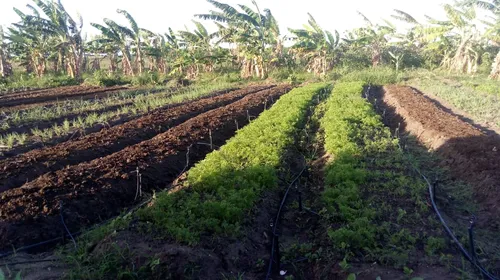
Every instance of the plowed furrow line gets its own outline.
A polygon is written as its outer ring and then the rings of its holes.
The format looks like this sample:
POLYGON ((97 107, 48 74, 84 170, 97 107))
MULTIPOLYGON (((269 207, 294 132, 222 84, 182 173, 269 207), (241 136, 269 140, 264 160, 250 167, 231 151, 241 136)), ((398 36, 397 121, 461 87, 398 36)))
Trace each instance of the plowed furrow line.
POLYGON ((74 98, 79 97, 100 95, 111 92, 129 89, 126 87, 121 87, 117 86, 117 87, 102 88, 98 87, 78 87, 56 88, 50 91, 37 92, 24 95, 10 96, 6 96, 0 99, 0 108, 6 108, 20 105, 25 106, 33 104, 42 103, 49 101, 55 102, 59 100, 74 98))
POLYGON ((248 95, 242 99, 226 106, 209 111, 191 119, 151 139, 126 148, 109 156, 66 168, 52 173, 48 173, 21 187, 4 192, 0 198, 0 248, 5 249, 24 245, 60 236, 65 233, 61 223, 59 209, 60 201, 64 204, 63 214, 69 228, 72 232, 118 214, 125 208, 134 205, 137 192, 136 178, 134 170, 138 167, 142 175, 142 192, 149 192, 157 188, 164 188, 175 179, 186 163, 186 155, 189 148, 190 164, 203 158, 210 150, 208 146, 196 144, 200 142, 209 142, 210 134, 214 144, 220 146, 235 133, 237 125, 241 127, 248 122, 248 115, 256 116, 281 95, 290 90, 290 86, 281 86, 248 95))
POLYGON ((31 151, 12 158, 0 161, 0 192, 17 187, 45 173, 58 170, 68 165, 72 165, 91 160, 111 154, 131 145, 150 139, 156 135, 166 131, 171 127, 179 124, 191 118, 208 111, 232 103, 248 94, 273 87, 271 85, 253 87, 234 91, 210 98, 205 98, 168 109, 157 110, 138 119, 91 134, 53 146, 31 151))

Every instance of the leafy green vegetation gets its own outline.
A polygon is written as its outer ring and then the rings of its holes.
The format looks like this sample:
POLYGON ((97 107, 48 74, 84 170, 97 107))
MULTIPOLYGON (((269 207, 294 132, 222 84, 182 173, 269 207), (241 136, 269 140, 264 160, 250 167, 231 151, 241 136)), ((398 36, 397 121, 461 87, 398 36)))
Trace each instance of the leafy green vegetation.
POLYGON ((264 190, 271 189, 277 185, 277 169, 281 163, 281 159, 287 147, 293 143, 295 134, 306 116, 307 109, 315 95, 327 88, 328 84, 323 83, 310 85, 295 89, 280 98, 272 108, 264 112, 252 123, 242 129, 219 150, 212 153, 189 171, 185 188, 177 192, 160 194, 154 203, 153 207, 139 211, 139 215, 143 221, 151 222, 154 226, 178 241, 193 244, 200 240, 201 234, 226 234, 231 235, 238 234, 244 216, 252 207, 259 196, 264 190))
POLYGON ((403 80, 404 74, 393 69, 388 67, 376 67, 372 68, 351 72, 341 77, 340 82, 358 82, 360 81, 370 85, 378 85, 380 86, 390 84, 395 84, 400 82, 403 80))
POLYGON ((408 170, 408 163, 399 149, 397 140, 392 138, 390 131, 381 123, 381 118, 361 95, 365 82, 337 83, 327 104, 325 115, 321 121, 325 136, 325 149, 334 159, 327 165, 325 173, 325 189, 322 194, 323 203, 326 210, 328 236, 335 251, 350 258, 361 258, 365 261, 375 261, 401 268, 415 260, 418 244, 429 244, 429 252, 434 253, 444 248, 435 240, 427 241, 429 237, 434 235, 433 229, 420 230, 414 225, 425 225, 434 220, 426 218, 431 214, 425 200, 426 188, 425 183, 408 170))

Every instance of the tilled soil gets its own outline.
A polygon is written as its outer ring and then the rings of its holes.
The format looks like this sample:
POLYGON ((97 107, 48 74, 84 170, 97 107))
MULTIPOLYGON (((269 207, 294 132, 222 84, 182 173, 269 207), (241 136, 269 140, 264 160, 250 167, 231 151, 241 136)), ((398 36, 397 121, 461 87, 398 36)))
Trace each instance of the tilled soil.
POLYGON ((252 94, 227 106, 209 111, 191 119, 151 139, 129 147, 108 156, 65 168, 55 172, 48 173, 19 188, 8 190, 0 195, 0 248, 7 249, 62 236, 65 232, 60 215, 60 203, 63 203, 62 213, 69 230, 73 232, 119 214, 123 209, 136 204, 137 186, 137 177, 134 170, 138 167, 142 177, 141 192, 150 192, 155 189, 163 189, 176 178, 186 165, 186 157, 189 157, 189 165, 203 158, 210 150, 208 145, 198 143, 201 141, 207 143, 212 139, 214 145, 221 146, 238 128, 249 122, 247 118, 258 114, 280 96, 290 90, 290 86, 281 86, 252 94))
POLYGON ((190 102, 171 108, 165 108, 157 110, 140 118, 91 134, 53 146, 31 151, 12 158, 0 161, 0 193, 6 190, 18 187, 48 172, 61 169, 68 165, 72 165, 91 160, 111 154, 131 145, 150 139, 156 135, 165 132, 171 127, 179 124, 191 118, 208 111, 231 103, 249 94, 274 87, 269 85, 251 87, 201 99, 196 101, 190 102))
POLYGON ((41 105, 48 102, 55 102, 58 100, 62 100, 78 98, 94 98, 97 96, 106 95, 112 92, 129 89, 126 87, 120 86, 106 87, 108 88, 100 87, 76 86, 67 86, 65 87, 61 87, 36 91, 16 93, 0 96, 0 109, 12 109, 12 107, 19 107, 18 109, 26 108, 34 104, 41 105))
POLYGON ((416 136, 422 143, 442 156, 445 160, 444 165, 450 168, 452 175, 456 178, 470 183, 474 188, 474 193, 482 208, 478 218, 484 223, 500 229, 500 222, 498 218, 500 214, 500 155, 500 137, 495 134, 487 134, 456 116, 439 108, 434 102, 416 90, 409 87, 393 86, 385 86, 382 100, 389 111, 385 117, 390 126, 394 127, 401 123, 400 131, 406 131, 416 136))

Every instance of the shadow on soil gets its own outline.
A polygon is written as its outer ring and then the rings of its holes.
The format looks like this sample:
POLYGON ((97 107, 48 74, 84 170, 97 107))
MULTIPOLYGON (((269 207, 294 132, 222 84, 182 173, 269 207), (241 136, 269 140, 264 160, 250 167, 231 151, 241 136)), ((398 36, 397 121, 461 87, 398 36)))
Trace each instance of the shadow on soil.
MULTIPOLYGON (((385 125, 391 128, 392 133, 401 139, 402 146, 412 150, 418 150, 424 160, 419 163, 419 167, 433 183, 437 183, 436 194, 437 204, 449 225, 462 242, 468 248, 467 230, 471 216, 476 217, 476 253, 482 255, 478 258, 483 259, 483 265, 494 275, 500 274, 500 242, 497 233, 500 228, 500 198, 498 194, 500 190, 500 137, 493 131, 487 129, 462 116, 455 114, 436 101, 426 97, 430 101, 436 105, 437 109, 442 110, 450 114, 482 131, 485 134, 478 136, 448 138, 438 149, 430 151, 424 142, 432 142, 436 139, 426 139, 407 130, 411 122, 417 121, 396 113, 396 108, 383 102, 385 91, 378 86, 370 90, 368 98, 382 117, 385 125)), ((405 110, 418 110, 418 108, 410 108, 406 105, 405 110)), ((438 139, 442 135, 433 135, 438 139)), ((470 272, 476 273, 471 267, 470 272)), ((428 122, 434 120, 419 120, 428 122)), ((419 94, 423 94, 419 91, 415 90, 419 94)))

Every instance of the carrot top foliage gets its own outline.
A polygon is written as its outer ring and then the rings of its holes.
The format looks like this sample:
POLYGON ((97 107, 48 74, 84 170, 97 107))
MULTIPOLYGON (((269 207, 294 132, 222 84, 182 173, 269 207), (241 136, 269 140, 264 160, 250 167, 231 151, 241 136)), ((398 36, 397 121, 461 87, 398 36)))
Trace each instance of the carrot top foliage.
POLYGON ((277 184, 277 169, 280 165, 280 161, 287 147, 293 144, 295 134, 304 120, 307 113, 307 109, 316 94, 327 88, 329 84, 321 83, 294 89, 289 93, 281 97, 271 109, 262 113, 259 118, 241 130, 219 150, 211 153, 202 161, 189 171, 187 181, 187 188, 175 193, 161 194, 157 199, 153 207, 143 210, 139 213, 143 220, 151 222, 165 233, 179 241, 192 244, 198 242, 202 234, 222 234, 233 235, 237 234, 245 214, 252 208, 259 196, 264 190, 275 188, 277 184))
MULTIPOLYGON (((427 246, 429 242, 433 244, 437 242, 444 243, 444 239, 435 237, 435 232, 415 228, 416 224, 425 225, 436 221, 429 219, 430 211, 425 201, 426 187, 420 178, 410 171, 408 163, 398 146, 398 140, 392 138, 390 131, 383 125, 381 118, 361 95, 365 82, 338 83, 327 103, 326 111, 321 123, 325 136, 325 149, 334 158, 325 168, 325 188, 322 194, 322 199, 326 212, 327 232, 333 249, 348 259, 357 258, 366 261, 376 261, 401 268, 417 260, 417 248, 427 246)), ((444 249, 444 245, 428 251, 431 256, 444 249)))

